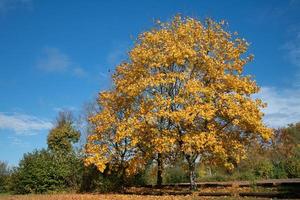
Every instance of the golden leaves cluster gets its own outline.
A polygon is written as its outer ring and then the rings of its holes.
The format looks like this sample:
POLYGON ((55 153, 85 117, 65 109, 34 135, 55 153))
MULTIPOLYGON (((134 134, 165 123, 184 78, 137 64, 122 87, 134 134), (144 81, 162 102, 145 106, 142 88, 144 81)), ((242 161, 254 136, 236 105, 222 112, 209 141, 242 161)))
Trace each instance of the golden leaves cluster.
POLYGON ((90 119, 96 126, 94 134, 90 136, 87 151, 90 155, 87 159, 87 163, 94 163, 103 171, 104 165, 113 160, 118 154, 118 150, 114 150, 113 143, 117 144, 119 149, 134 152, 126 160, 129 171, 144 162, 140 157, 148 158, 155 153, 162 153, 181 152, 185 154, 194 154, 222 160, 225 166, 232 167, 230 160, 240 161, 245 155, 244 147, 252 138, 261 138, 268 141, 272 134, 271 130, 264 125, 262 121, 263 114, 260 110, 265 106, 260 100, 253 99, 251 95, 258 92, 259 88, 250 76, 245 76, 243 72, 244 66, 253 59, 252 55, 246 56, 248 44, 245 40, 231 34, 226 29, 223 22, 218 22, 208 19, 203 23, 193 18, 183 18, 177 16, 169 23, 160 23, 153 29, 140 35, 129 55, 128 61, 119 65, 113 77, 114 87, 111 91, 100 93, 99 102, 102 108, 101 112, 90 119))

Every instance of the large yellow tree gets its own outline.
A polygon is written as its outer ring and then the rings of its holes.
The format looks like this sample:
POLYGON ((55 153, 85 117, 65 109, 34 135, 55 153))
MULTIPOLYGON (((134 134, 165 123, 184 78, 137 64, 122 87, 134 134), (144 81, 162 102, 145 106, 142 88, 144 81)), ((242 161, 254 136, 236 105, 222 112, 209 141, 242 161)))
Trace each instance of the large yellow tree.
MULTIPOLYGON (((252 59, 252 55, 245 55, 248 45, 246 41, 227 31, 224 22, 216 22, 208 18, 204 23, 192 18, 183 18, 176 16, 170 23, 160 23, 151 30, 140 34, 133 48, 129 53, 128 61, 122 63, 116 68, 116 72, 113 77, 114 87, 110 92, 111 96, 107 96, 108 101, 120 102, 119 107, 125 111, 121 123, 116 124, 113 141, 120 141, 128 137, 131 147, 137 151, 127 160, 138 159, 141 149, 148 150, 148 155, 156 155, 163 158, 175 153, 179 153, 183 155, 189 167, 191 189, 195 189, 195 162, 207 159, 217 163, 221 163, 230 170, 235 164, 245 157, 245 147, 253 140, 268 140, 272 134, 271 130, 264 125, 262 121, 263 113, 259 110, 265 106, 259 99, 254 99, 251 95, 258 92, 259 88, 251 77, 243 74, 244 66, 252 59)), ((106 112, 113 107, 100 100, 103 110, 91 120, 96 124, 100 124, 91 138, 99 143, 107 132, 102 127, 104 123, 111 127, 110 122, 118 116, 117 112, 106 114, 106 112)), ((94 163, 102 169, 109 161, 111 155, 103 155, 102 151, 106 152, 105 147, 100 145, 95 151, 90 151, 89 162, 94 163)), ((87 145, 94 148, 95 141, 87 145)))

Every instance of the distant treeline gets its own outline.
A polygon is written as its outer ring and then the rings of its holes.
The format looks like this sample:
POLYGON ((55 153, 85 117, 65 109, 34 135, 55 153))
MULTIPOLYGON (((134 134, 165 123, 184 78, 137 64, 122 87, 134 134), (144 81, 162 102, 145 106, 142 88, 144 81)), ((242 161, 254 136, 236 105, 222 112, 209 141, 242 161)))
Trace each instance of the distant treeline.
MULTIPOLYGON (((24 155, 17 167, 9 168, 4 161, 0 161, 0 192, 20 194, 33 193, 49 193, 66 191, 87 192, 109 192, 119 190, 127 186, 139 186, 149 184, 155 185, 157 182, 157 163, 154 161, 149 161, 145 168, 132 176, 128 175, 125 176, 122 169, 114 170, 109 170, 108 166, 103 173, 99 172, 95 166, 84 166, 83 159, 85 158, 84 145, 73 148, 80 138, 80 132, 74 124, 74 120, 71 114, 67 112, 63 112, 59 114, 55 127, 49 133, 47 141, 48 145, 48 149, 35 150, 24 155)), ((196 172, 197 181, 251 180, 275 178, 300 178, 300 123, 295 123, 275 130, 274 136, 268 144, 254 143, 247 148, 247 152, 248 157, 235 166, 234 170, 229 170, 208 161, 202 162, 196 168, 196 172)), ((178 157, 174 161, 165 164, 162 176, 163 178, 163 183, 171 183, 188 182, 187 163, 182 157, 178 157)))

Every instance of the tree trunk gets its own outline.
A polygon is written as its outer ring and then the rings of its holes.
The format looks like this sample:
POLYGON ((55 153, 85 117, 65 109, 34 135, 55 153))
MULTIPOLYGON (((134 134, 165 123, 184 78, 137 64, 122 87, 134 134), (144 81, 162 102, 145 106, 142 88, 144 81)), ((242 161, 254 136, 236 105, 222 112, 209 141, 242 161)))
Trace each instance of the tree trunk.
POLYGON ((208 169, 208 172, 209 176, 213 176, 212 175, 211 167, 206 168, 208 169))
POLYGON ((196 190, 197 188, 196 182, 195 181, 196 177, 195 172, 195 163, 191 162, 187 163, 189 164, 189 171, 190 185, 190 189, 192 190, 196 190))
POLYGON ((162 184, 162 178, 163 166, 162 157, 161 153, 158 153, 157 164, 157 187, 160 188, 161 188, 162 184))
POLYGON ((121 174, 120 179, 121 183, 120 183, 122 187, 122 190, 124 185, 125 187, 126 183, 125 177, 127 177, 125 175, 126 171, 126 167, 125 166, 121 166, 121 174))

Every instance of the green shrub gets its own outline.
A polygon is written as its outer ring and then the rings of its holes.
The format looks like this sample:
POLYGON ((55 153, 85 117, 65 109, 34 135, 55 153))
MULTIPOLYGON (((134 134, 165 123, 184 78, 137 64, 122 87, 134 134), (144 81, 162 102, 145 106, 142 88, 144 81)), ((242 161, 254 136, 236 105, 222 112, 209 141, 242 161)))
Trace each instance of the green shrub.
POLYGON ((273 177, 271 177, 277 179, 284 178, 288 178, 288 175, 286 171, 284 162, 278 162, 280 163, 275 163, 273 167, 273 177))
POLYGON ((68 154, 55 154, 47 150, 43 150, 37 151, 25 154, 23 158, 19 163, 19 167, 15 169, 12 175, 12 179, 11 187, 14 193, 22 194, 31 193, 45 193, 53 191, 60 191, 65 190, 76 187, 79 183, 80 173, 81 163, 79 159, 72 153, 68 154))
POLYGON ((254 168, 254 174, 258 177, 265 179, 272 178, 273 176, 273 166, 272 162, 266 159, 267 160, 261 160, 260 162, 256 163, 255 167, 254 168))
POLYGON ((102 174, 99 172, 95 166, 88 166, 83 168, 82 177, 80 185, 80 192, 90 192, 94 191, 99 187, 101 178, 102 178, 102 174))
POLYGON ((300 159, 295 157, 296 158, 291 158, 287 160, 286 160, 285 164, 285 168, 288 178, 299 178, 300 176, 300 159))
POLYGON ((233 180, 242 180, 253 181, 257 179, 259 177, 255 176, 255 175, 253 171, 254 170, 249 170, 251 169, 240 172, 235 172, 233 176, 233 180))
POLYGON ((177 183, 188 182, 189 179, 187 174, 185 170, 180 166, 175 166, 173 167, 169 167, 165 169, 163 177, 164 183, 177 183))
POLYGON ((147 166, 146 166, 143 177, 144 180, 144 184, 149 185, 156 185, 157 179, 157 167, 158 166, 151 164, 147 166))
POLYGON ((99 192, 103 193, 112 192, 120 191, 122 188, 121 180, 115 175, 111 175, 107 176, 101 176, 100 180, 97 183, 96 191, 99 192))

